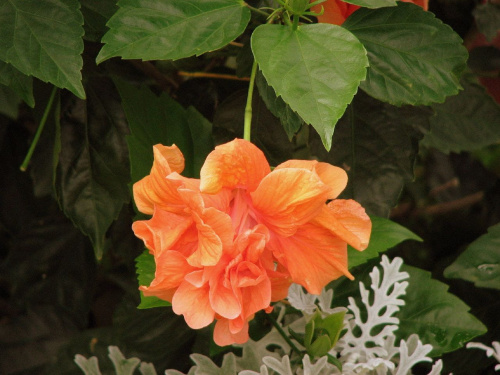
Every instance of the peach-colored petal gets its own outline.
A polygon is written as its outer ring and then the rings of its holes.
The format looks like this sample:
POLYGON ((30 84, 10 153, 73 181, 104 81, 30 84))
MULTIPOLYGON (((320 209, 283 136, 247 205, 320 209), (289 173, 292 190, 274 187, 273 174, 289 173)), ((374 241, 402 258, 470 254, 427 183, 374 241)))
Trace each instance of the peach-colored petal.
POLYGON ((287 268, 294 282, 304 286, 311 294, 320 294, 323 287, 331 281, 343 275, 353 278, 349 272, 347 266, 347 246, 345 242, 339 238, 332 235, 327 229, 311 224, 307 224, 298 229, 295 235, 286 238, 279 236, 273 236, 269 244, 278 260, 287 268))
POLYGON ((169 146, 158 145, 153 146, 154 158, 154 162, 150 174, 134 184, 133 188, 134 198, 137 208, 142 212, 148 214, 152 214, 154 210, 154 205, 160 203, 166 198, 175 192, 175 187, 173 187, 166 181, 166 177, 173 172, 181 173, 184 168, 184 158, 180 150, 175 145, 169 146))
POLYGON ((132 228, 136 236, 144 241, 146 246, 151 252, 157 256, 163 251, 172 249, 176 241, 178 241, 180 237, 184 235, 188 228, 194 223, 192 219, 188 217, 175 214, 158 209, 156 209, 153 216, 150 220, 140 221, 133 222, 132 228))
POLYGON ((228 215, 213 208, 203 209, 202 216, 193 212, 193 217, 196 222, 196 226, 198 231, 198 246, 196 250, 188 259, 189 264, 196 267, 209 266, 214 266, 220 259, 226 247, 229 252, 232 246, 233 232, 232 222, 228 215))
POLYGON ((201 192, 211 194, 217 193, 223 188, 245 188, 251 192, 255 190, 262 178, 270 172, 270 167, 263 153, 256 146, 249 142, 241 139, 236 139, 228 143, 216 147, 208 156, 200 172, 200 188, 201 192))
POLYGON ((371 232, 371 221, 364 209, 360 204, 353 200, 342 200, 338 199, 331 202, 324 208, 320 215, 315 218, 315 222, 327 228, 333 233, 341 238, 357 250, 364 250, 368 245, 371 232))
POLYGON ((285 168, 283 169, 275 170, 265 177, 255 192, 251 194, 254 206, 258 213, 258 219, 275 232, 281 235, 287 236, 291 235, 296 231, 297 227, 313 219, 321 210, 325 203, 330 190, 321 180, 317 174, 305 169, 297 168, 285 168))
POLYGON ((179 286, 172 299, 172 307, 174 312, 178 315, 184 315, 185 321, 191 328, 196 329, 202 328, 208 325, 213 321, 215 314, 210 304, 209 295, 209 286, 206 284, 199 288, 186 281, 185 281, 179 286))
POLYGON ((240 315, 242 309, 241 300, 235 294, 232 288, 224 283, 225 275, 224 270, 221 270, 220 274, 216 277, 212 278, 210 284, 210 296, 211 305, 215 312, 221 316, 228 319, 233 319, 240 315))
POLYGON ((347 173, 341 168, 332 165, 328 163, 320 162, 313 160, 289 160, 277 166, 275 170, 286 168, 302 168, 316 172, 322 181, 331 189, 327 199, 334 199, 345 189, 348 180, 347 173))
POLYGON ((245 324, 240 331, 233 333, 230 329, 230 321, 226 319, 220 319, 219 321, 218 319, 214 328, 214 341, 217 345, 221 346, 225 346, 235 344, 242 344, 248 341, 249 337, 248 332, 248 322, 245 322, 245 324))
POLYGON ((146 296, 156 296, 159 298, 171 301, 176 288, 183 282, 184 276, 195 270, 195 269, 188 264, 185 257, 177 251, 165 251, 160 256, 155 259, 156 266, 155 279, 151 282, 150 286, 141 286, 140 289, 144 294, 146 296))

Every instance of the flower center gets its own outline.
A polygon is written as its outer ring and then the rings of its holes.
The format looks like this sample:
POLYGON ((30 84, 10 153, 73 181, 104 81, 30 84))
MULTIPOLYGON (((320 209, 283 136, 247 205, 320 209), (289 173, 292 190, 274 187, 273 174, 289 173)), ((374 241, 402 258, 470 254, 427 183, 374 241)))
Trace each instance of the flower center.
POLYGON ((249 229, 251 229, 257 224, 249 196, 245 189, 238 188, 233 191, 234 197, 231 203, 230 211, 230 215, 235 229, 235 238, 240 234, 244 232, 249 229))

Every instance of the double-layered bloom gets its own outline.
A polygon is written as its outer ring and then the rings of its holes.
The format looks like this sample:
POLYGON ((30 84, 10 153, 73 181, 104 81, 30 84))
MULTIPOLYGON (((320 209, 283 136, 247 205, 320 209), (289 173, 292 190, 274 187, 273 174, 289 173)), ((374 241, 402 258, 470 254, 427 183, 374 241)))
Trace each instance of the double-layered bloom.
POLYGON ((154 256, 156 264, 155 278, 150 285, 139 287, 145 295, 156 296, 170 302, 175 313, 184 315, 187 324, 193 328, 204 328, 215 319, 214 340, 219 346, 248 341, 248 323, 259 310, 271 311, 271 302, 285 298, 291 281, 303 285, 310 293, 319 294, 326 284, 342 275, 352 278, 347 267, 347 243, 360 251, 367 247, 372 224, 363 209, 356 201, 336 199, 347 183, 347 175, 341 168, 315 161, 291 160, 278 166, 272 171, 263 153, 249 141, 237 140, 218 146, 207 158, 200 172, 200 179, 190 179, 180 175, 184 167, 184 158, 176 146, 154 145, 154 163, 150 174, 134 185, 134 197, 139 211, 153 216, 150 220, 138 221, 133 224, 133 230, 154 256))
MULTIPOLYGON (((318 16, 318 22, 323 23, 327 23, 339 25, 342 25, 345 20, 354 12, 360 8, 360 6, 351 4, 340 0, 327 0, 327 1, 318 5, 312 7, 311 9, 313 12, 320 13, 322 8, 324 9, 324 13, 318 16)), ((428 10, 428 0, 399 0, 405 2, 411 2, 421 7, 425 10, 428 10)), ((311 0, 312 3, 315 0, 311 0)))

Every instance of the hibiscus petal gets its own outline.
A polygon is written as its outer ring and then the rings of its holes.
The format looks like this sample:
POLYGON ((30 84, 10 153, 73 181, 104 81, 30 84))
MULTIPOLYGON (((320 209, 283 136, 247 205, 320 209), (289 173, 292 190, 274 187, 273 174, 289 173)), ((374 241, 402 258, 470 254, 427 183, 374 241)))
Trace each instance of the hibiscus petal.
POLYGON ((209 266, 215 265, 220 259, 225 249, 229 252, 232 248, 233 230, 231 219, 228 215, 213 208, 204 209, 201 216, 193 212, 193 218, 195 219, 198 232, 198 248, 188 259, 189 264, 196 267, 209 266))
POLYGON ((150 220, 140 221, 133 222, 132 228, 136 236, 144 241, 145 245, 155 256, 159 256, 161 252, 172 249, 181 236, 182 237, 190 226, 194 223, 191 218, 164 211, 160 209, 155 209, 153 216, 150 220))
POLYGON ((314 221, 327 228, 357 250, 363 250, 368 246, 372 225, 369 217, 362 206, 357 202, 353 200, 342 200, 338 199, 331 202, 324 208, 320 215, 317 216, 314 221))
POLYGON ((221 346, 225 346, 235 344, 242 344, 248 341, 249 337, 248 332, 248 322, 245 323, 241 330, 235 333, 231 333, 229 321, 226 319, 219 319, 214 328, 214 341, 217 345, 221 346))
POLYGON ((196 269, 188 265, 186 258, 179 251, 165 251, 160 256, 155 259, 156 266, 155 277, 149 287, 145 286, 141 286, 140 289, 144 294, 146 296, 155 296, 159 298, 171 301, 176 288, 183 282, 185 276, 196 269))
POLYGON ((166 177, 173 172, 181 173, 184 168, 184 158, 181 152, 176 145, 168 146, 158 145, 153 146, 154 160, 150 174, 134 184, 133 189, 135 203, 140 212, 151 215, 154 211, 154 205, 160 203, 170 195, 175 193, 175 186, 171 186, 166 180, 166 177))
POLYGON ((327 199, 334 199, 345 189, 348 180, 347 173, 341 168, 332 165, 328 163, 320 162, 313 160, 289 160, 277 166, 275 170, 286 168, 303 168, 317 173, 321 180, 331 189, 327 199))
POLYGON ((211 305, 215 312, 221 316, 228 319, 233 319, 240 315, 242 310, 242 305, 241 300, 237 298, 232 289, 225 287, 223 282, 224 278, 224 271, 222 274, 212 279, 210 285, 210 299, 211 305))
POLYGON ((193 329, 197 329, 205 327, 213 321, 215 315, 214 311, 211 307, 209 299, 209 287, 207 283, 200 289, 185 281, 179 286, 172 299, 172 310, 178 315, 183 315, 187 324, 193 329))
POLYGON ((281 235, 286 236, 292 235, 296 231, 297 227, 313 219, 321 210, 324 206, 330 189, 321 181, 317 174, 305 169, 297 168, 286 168, 275 170, 269 174, 263 179, 255 192, 251 194, 254 206, 258 213, 258 220, 264 221, 267 227, 271 226, 273 231, 281 235))
POLYGON ((200 172, 200 190, 204 193, 213 194, 217 193, 223 188, 245 188, 251 192, 255 190, 262 178, 270 172, 270 167, 263 153, 256 146, 249 142, 241 139, 236 139, 228 143, 216 147, 208 156, 200 172))
POLYGON ((311 224, 306 224, 298 229, 294 236, 289 237, 273 236, 270 240, 269 245, 276 257, 288 270, 293 281, 298 284, 303 285, 310 293, 319 295, 323 287, 331 281, 343 275, 353 279, 347 268, 347 244, 341 239, 335 236, 325 228, 311 224))

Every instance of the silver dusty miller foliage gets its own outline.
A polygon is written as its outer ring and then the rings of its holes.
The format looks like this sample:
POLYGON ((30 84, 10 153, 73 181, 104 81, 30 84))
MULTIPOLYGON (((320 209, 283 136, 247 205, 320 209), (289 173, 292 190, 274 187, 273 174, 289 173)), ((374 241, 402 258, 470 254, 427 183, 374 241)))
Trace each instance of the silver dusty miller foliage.
MULTIPOLYGON (((307 294, 298 284, 290 287, 288 299, 291 305, 302 312, 305 316, 287 325, 282 323, 285 319, 285 308, 281 308, 278 320, 286 329, 290 327, 297 332, 303 332, 308 318, 318 310, 324 316, 347 310, 344 320, 345 333, 339 340, 329 354, 339 360, 342 365, 342 371, 327 361, 327 355, 312 362, 308 355, 292 362, 286 353, 290 353, 290 347, 274 328, 259 341, 250 340, 242 346, 242 356, 238 357, 231 353, 225 354, 221 368, 214 364, 208 357, 195 353, 191 357, 195 364, 187 375, 327 375, 331 374, 354 375, 408 375, 415 364, 422 362, 433 362, 429 355, 433 346, 421 342, 418 335, 414 334, 396 344, 395 332, 398 328, 400 322, 396 315, 405 301, 401 298, 405 295, 408 284, 409 274, 400 270, 403 260, 397 257, 391 261, 383 255, 380 266, 374 268, 370 274, 371 284, 369 289, 360 281, 359 286, 361 298, 360 303, 350 296, 348 308, 340 307, 332 308, 333 290, 323 290, 320 296, 307 294), (278 349, 269 350, 270 345, 278 349)), ((125 359, 116 347, 110 347, 110 355, 118 375, 131 375, 140 364, 139 370, 143 375, 156 374, 150 364, 141 363, 137 358, 125 359)), ((86 375, 100 374, 96 357, 87 359, 77 354, 75 360, 86 375)), ((498 360, 500 356, 500 345, 494 342, 494 349, 480 344, 468 346, 486 350, 489 356, 493 355, 498 360)), ((434 363, 429 375, 440 374, 443 363, 439 360, 434 363)), ((166 370, 165 375, 183 375, 178 370, 166 370)))

